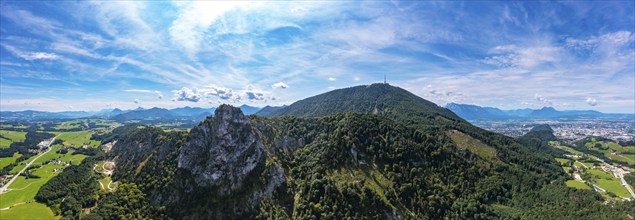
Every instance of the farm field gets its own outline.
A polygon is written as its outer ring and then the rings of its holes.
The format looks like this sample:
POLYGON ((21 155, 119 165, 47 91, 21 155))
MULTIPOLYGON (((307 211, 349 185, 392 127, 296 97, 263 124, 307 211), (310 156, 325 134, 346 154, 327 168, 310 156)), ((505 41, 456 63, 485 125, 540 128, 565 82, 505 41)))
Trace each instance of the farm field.
POLYGON ((624 162, 630 165, 635 165, 635 146, 622 146, 617 143, 608 141, 598 141, 594 138, 590 138, 592 140, 584 144, 587 149, 601 153, 607 158, 617 161, 624 162))
POLYGON ((17 153, 14 153, 13 157, 0 157, 0 169, 1 169, 9 165, 10 164, 15 162, 21 155, 21 154, 17 153))
POLYGON ((4 208, 8 207, 17 203, 33 201, 39 189, 49 180, 53 177, 60 173, 58 172, 52 172, 57 168, 63 168, 63 165, 51 164, 47 164, 47 165, 31 170, 34 175, 40 176, 40 178, 31 178, 27 179, 23 176, 19 176, 9 187, 8 191, 0 195, 0 208, 4 208))
POLYGON ((24 219, 59 219, 59 216, 55 216, 53 212, 44 204, 39 203, 35 202, 30 202, 32 203, 21 204, 6 210, 0 210, 0 219, 13 219, 17 220, 24 219))
POLYGON ((88 145, 91 147, 98 147, 100 143, 99 141, 91 140, 91 139, 93 132, 87 131, 79 131, 77 132, 65 132, 60 134, 57 138, 63 141, 63 145, 66 146, 72 146, 75 148, 79 148, 83 146, 84 145, 88 145))
POLYGON ((576 180, 568 180, 567 182, 566 180, 566 185, 569 187, 580 189, 586 189, 591 190, 591 187, 590 187, 584 183, 576 180))
POLYGON ((72 149, 67 152, 68 153, 62 154, 56 152, 62 149, 62 147, 58 145, 57 146, 53 146, 51 150, 48 154, 41 157, 32 164, 35 165, 40 165, 48 161, 53 159, 57 159, 61 161, 75 165, 81 164, 82 160, 88 156, 81 154, 77 154, 73 155, 74 150, 72 149))
POLYGON ((617 195, 617 196, 624 197, 628 198, 631 197, 629 193, 624 186, 621 185, 619 180, 617 179, 608 180, 604 179, 601 179, 597 180, 596 185, 604 189, 617 195))
POLYGON ((26 165, 27 164, 34 159, 37 155, 34 155, 23 161, 22 161, 12 169, 9 173, 14 174, 18 172, 23 169, 26 165))
POLYGON ((5 130, 0 130, 0 148, 7 148, 14 142, 23 142, 25 139, 26 132, 11 131, 5 130))

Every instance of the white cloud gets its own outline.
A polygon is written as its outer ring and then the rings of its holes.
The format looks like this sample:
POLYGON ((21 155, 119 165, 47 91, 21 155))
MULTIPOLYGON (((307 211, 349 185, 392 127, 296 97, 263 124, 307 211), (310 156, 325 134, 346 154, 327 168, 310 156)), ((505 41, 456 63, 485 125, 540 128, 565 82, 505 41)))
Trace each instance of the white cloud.
POLYGON ((185 87, 184 87, 179 90, 174 90, 172 91, 175 96, 175 100, 180 101, 198 102, 202 97, 197 88, 192 88, 192 89, 185 87))
MULTIPOLYGON (((68 106, 69 109, 73 109, 73 106, 71 105, 68 106)), ((38 104, 40 104, 39 102, 38 104)))
POLYGON ((553 102, 549 99, 548 99, 537 93, 534 95, 534 99, 540 102, 541 104, 546 105, 553 106, 553 102))
POLYGON ((234 101, 236 101, 240 99, 240 97, 234 95, 233 91, 232 90, 228 88, 220 87, 213 85, 208 87, 202 91, 204 95, 210 97, 208 96, 216 97, 223 100, 234 101))
POLYGON ((357 81, 361 80, 361 78, 357 76, 353 77, 354 82, 355 81, 357 81))
POLYGON ((597 100, 595 98, 589 97, 586 99, 586 103, 591 106, 596 106, 597 104, 597 100))
POLYGON ((285 89, 289 87, 288 85, 282 82, 279 82, 274 84, 273 83, 272 88, 280 88, 285 89))
POLYGON ((562 48, 551 46, 535 46, 521 47, 514 45, 500 45, 502 46, 497 46, 490 50, 490 54, 497 54, 492 56, 488 57, 483 60, 484 63, 506 68, 507 67, 520 67, 529 68, 548 63, 554 63, 560 61, 562 56, 562 48))
POLYGON ((172 91, 175 96, 173 100, 180 101, 184 101, 197 102, 206 98, 208 102, 214 99, 218 99, 218 101, 227 102, 240 102, 244 100, 254 102, 275 100, 275 97, 271 96, 269 93, 258 89, 251 85, 246 86, 246 88, 242 90, 235 91, 231 89, 223 87, 213 85, 201 89, 197 88, 191 88, 184 87, 181 89, 172 91))
POLYGON ((328 80, 331 81, 336 81, 337 79, 333 77, 329 77, 328 80))
POLYGON ((122 91, 126 92, 143 93, 148 94, 156 94, 158 99, 162 99, 163 97, 162 93, 161 92, 157 90, 153 90, 137 89, 129 89, 125 90, 122 91))

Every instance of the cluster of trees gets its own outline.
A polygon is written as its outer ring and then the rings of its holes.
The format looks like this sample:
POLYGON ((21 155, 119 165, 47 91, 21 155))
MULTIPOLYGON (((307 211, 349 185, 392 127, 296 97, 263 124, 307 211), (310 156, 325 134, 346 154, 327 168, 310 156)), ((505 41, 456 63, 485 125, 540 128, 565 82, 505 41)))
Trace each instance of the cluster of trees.
POLYGON ((99 205, 92 209, 89 215, 82 216, 82 219, 92 220, 111 219, 167 219, 165 212, 165 208, 158 208, 150 204, 146 198, 144 193, 140 190, 136 184, 132 183, 130 184, 120 184, 114 192, 104 195, 99 201, 99 205))
POLYGON ((81 165, 76 165, 65 168, 63 172, 54 177, 41 187, 35 197, 36 201, 46 204, 57 214, 70 219, 78 219, 81 213, 83 208, 88 208, 94 206, 100 197, 100 187, 98 182, 101 176, 93 171, 93 166, 104 157, 87 157, 81 165))

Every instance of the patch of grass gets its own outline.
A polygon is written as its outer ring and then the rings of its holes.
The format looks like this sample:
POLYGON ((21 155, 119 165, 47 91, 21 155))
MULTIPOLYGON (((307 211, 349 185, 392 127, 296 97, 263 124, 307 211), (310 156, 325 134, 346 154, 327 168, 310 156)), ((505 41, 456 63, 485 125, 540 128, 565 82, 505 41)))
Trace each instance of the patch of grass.
POLYGON ((566 185, 569 187, 580 189, 586 189, 591 190, 591 187, 590 187, 584 183, 576 180, 568 180, 567 182, 566 180, 566 185))
POLYGON ((80 131, 76 132, 65 132, 60 134, 57 138, 63 141, 63 145, 66 146, 72 146, 75 148, 79 148, 83 146, 84 145, 88 145, 91 147, 97 147, 101 144, 100 143, 99 141, 91 140, 91 139, 93 132, 89 131, 80 131))
POLYGON ((598 179, 596 183, 596 185, 604 189, 617 195, 617 196, 630 198, 630 195, 626 188, 620 184, 619 180, 615 179, 608 180, 606 179, 598 179))
POLYGON ((610 173, 608 173, 598 169, 592 169, 585 172, 594 175, 598 177, 598 179, 614 179, 614 176, 610 173))
POLYGON ((580 155, 583 154, 583 153, 572 148, 567 146, 561 145, 559 146, 556 147, 556 148, 564 150, 572 154, 580 155))
POLYGON ((588 164, 584 164, 578 161, 575 161, 573 165, 579 168, 590 169, 592 168, 592 163, 591 166, 588 166, 588 164))
POLYGON ((0 157, 0 169, 1 169, 15 162, 21 155, 21 154, 17 153, 14 153, 13 157, 0 157))
POLYGON ((53 164, 49 164, 39 168, 33 169, 32 173, 41 177, 42 178, 31 178, 27 179, 23 176, 19 176, 9 187, 7 192, 0 194, 0 208, 8 207, 17 203, 33 201, 35 196, 41 187, 53 177, 60 173, 59 172, 55 173, 52 171, 56 168, 61 168, 64 166, 53 164))
POLYGON ((0 149, 3 148, 7 148, 14 142, 23 142, 25 139, 26 132, 13 131, 5 130, 0 130, 0 149))
POLYGON ((12 219, 16 220, 23 219, 59 219, 59 216, 55 216, 53 212, 44 204, 39 203, 35 202, 30 202, 32 203, 23 204, 13 207, 7 210, 0 210, 0 219, 12 219))
POLYGON ((388 200, 386 196, 387 193, 394 193, 387 190, 392 186, 391 181, 386 178, 381 172, 365 167, 367 168, 358 169, 342 168, 342 169, 333 171, 331 177, 341 189, 345 184, 354 183, 361 184, 363 180, 363 185, 367 186, 375 192, 382 200, 388 204, 392 205, 388 200))
POLYGON ((103 190, 109 191, 108 186, 108 185, 111 181, 111 180, 110 176, 104 175, 104 178, 99 181, 100 182, 100 186, 102 189, 103 190))
POLYGON ((568 165, 570 160, 569 159, 561 158, 555 158, 561 165, 566 166, 568 165))
POLYGON ((483 158, 491 161, 496 159, 496 150, 490 146, 489 146, 474 138, 461 132, 453 130, 453 131, 448 132, 448 136, 461 148, 466 149, 473 153, 482 157, 483 158))

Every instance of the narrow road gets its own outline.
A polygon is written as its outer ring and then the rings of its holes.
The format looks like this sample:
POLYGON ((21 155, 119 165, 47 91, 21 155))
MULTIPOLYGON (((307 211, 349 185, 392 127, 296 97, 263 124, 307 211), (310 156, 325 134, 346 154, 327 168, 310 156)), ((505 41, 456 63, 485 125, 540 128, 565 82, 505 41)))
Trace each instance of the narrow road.
POLYGON ((635 199, 635 193, 631 187, 625 180, 622 173, 619 173, 620 180, 622 185, 626 188, 634 199, 635 199))
POLYGON ((9 186, 13 183, 12 182, 16 180, 20 175, 22 173, 27 170, 32 163, 42 156, 48 153, 52 148, 51 149, 51 144, 55 141, 56 137, 53 137, 50 141, 48 145, 48 149, 47 151, 43 153, 38 155, 32 160, 19 172, 6 184, 1 188, 0 189, 0 194, 1 194, 7 191, 9 186))

